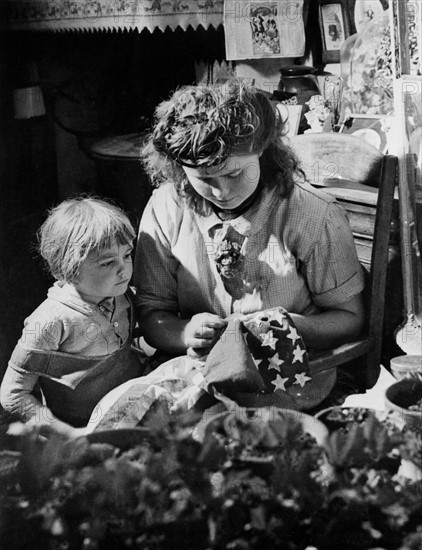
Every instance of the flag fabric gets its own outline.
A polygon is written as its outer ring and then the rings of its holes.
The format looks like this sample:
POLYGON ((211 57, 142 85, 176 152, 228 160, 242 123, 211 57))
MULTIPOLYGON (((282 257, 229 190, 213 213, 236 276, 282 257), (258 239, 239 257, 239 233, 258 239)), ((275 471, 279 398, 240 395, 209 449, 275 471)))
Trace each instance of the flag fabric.
POLYGON ((309 371, 308 356, 305 345, 292 320, 286 311, 280 308, 258 313, 244 324, 246 341, 248 347, 265 383, 266 393, 271 393, 278 389, 285 391, 289 387, 296 384, 303 388, 307 384, 311 382, 312 378, 309 371))
POLYGON ((282 306, 258 312, 248 316, 243 321, 241 317, 231 319, 225 331, 208 356, 203 372, 210 392, 213 388, 232 399, 240 406, 276 406, 301 410, 314 408, 332 391, 336 380, 335 370, 318 373, 310 373, 308 354, 302 338, 288 312, 282 306), (249 357, 253 360, 257 372, 252 373, 249 357), (257 382, 256 374, 258 373, 262 382, 257 382), (242 389, 249 383, 251 389, 242 389), (236 385, 233 380, 240 381, 236 385))
POLYGON ((242 407, 265 407, 270 406, 298 410, 307 410, 315 408, 330 394, 336 381, 336 370, 315 373, 311 372, 306 347, 292 319, 286 310, 280 307, 254 313, 247 316, 231 318, 225 330, 204 361, 186 356, 176 357, 164 362, 149 374, 126 382, 110 392, 99 402, 94 410, 87 428, 88 432, 101 430, 134 427, 140 425, 148 411, 159 402, 170 410, 187 410, 197 405, 202 397, 208 393, 215 397, 214 403, 218 401, 242 407))

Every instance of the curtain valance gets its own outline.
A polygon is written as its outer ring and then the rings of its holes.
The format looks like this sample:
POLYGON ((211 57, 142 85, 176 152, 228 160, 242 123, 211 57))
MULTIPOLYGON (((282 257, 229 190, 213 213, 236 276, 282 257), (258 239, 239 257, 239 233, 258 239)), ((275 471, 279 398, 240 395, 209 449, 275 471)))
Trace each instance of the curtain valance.
POLYGON ((218 27, 223 21, 223 0, 6 0, 8 26, 9 30, 89 31, 106 30, 142 30, 146 28, 151 32, 157 28, 163 31, 167 28, 175 29, 179 27, 185 30, 191 25, 194 29, 200 26, 206 29, 211 26, 218 27))

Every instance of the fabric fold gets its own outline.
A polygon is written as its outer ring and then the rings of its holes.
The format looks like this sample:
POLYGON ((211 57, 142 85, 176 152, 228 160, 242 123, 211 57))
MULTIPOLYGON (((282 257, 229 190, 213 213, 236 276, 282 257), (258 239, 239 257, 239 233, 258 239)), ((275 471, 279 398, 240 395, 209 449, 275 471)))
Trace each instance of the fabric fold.
POLYGON ((224 332, 209 354, 202 371, 205 379, 207 389, 210 393, 214 393, 214 390, 229 397, 235 398, 237 392, 262 392, 265 388, 264 381, 257 368, 246 343, 245 336, 242 325, 237 319, 233 318, 229 322, 224 332))

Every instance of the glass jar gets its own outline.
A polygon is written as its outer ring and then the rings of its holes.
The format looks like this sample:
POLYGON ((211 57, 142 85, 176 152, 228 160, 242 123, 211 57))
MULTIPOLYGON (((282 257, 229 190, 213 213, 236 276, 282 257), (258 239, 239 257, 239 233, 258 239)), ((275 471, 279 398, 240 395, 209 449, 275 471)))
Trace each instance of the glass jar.
POLYGON ((281 76, 278 87, 280 91, 296 95, 298 104, 304 105, 312 96, 320 94, 320 90, 318 85, 318 81, 315 75, 318 70, 313 67, 302 65, 292 65, 281 68, 279 72, 281 76))

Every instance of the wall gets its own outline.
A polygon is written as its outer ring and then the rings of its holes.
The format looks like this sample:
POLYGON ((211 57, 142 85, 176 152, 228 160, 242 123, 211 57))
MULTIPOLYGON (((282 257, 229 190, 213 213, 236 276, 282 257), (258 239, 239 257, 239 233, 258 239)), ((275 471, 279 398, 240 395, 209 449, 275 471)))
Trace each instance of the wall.
POLYGON ((186 32, 181 31, 129 33, 58 33, 0 32, 0 298, 2 305, 0 316, 0 378, 22 329, 22 321, 44 298, 51 279, 44 270, 36 252, 36 231, 41 224, 49 207, 72 194, 94 190, 96 186, 96 165, 87 153, 91 143, 106 137, 136 132, 152 114, 157 103, 180 84, 195 82, 194 60, 199 59, 224 59, 222 29, 199 30, 195 32, 191 29, 186 32), (37 66, 47 111, 45 116, 27 120, 15 120, 12 101, 13 89, 34 84, 29 66, 37 66))

